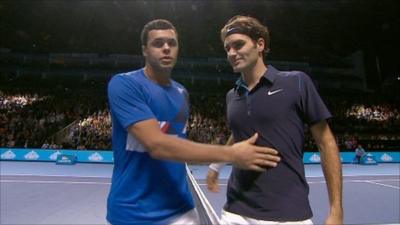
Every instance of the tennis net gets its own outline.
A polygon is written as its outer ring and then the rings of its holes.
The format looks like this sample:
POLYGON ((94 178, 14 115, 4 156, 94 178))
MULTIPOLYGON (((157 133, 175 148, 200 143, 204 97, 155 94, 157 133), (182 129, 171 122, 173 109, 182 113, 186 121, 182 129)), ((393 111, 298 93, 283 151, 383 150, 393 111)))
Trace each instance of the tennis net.
POLYGON ((220 223, 219 217, 217 215, 203 192, 195 179, 192 174, 188 166, 186 165, 187 174, 189 186, 191 190, 196 206, 200 219, 201 224, 204 225, 219 225, 220 223))

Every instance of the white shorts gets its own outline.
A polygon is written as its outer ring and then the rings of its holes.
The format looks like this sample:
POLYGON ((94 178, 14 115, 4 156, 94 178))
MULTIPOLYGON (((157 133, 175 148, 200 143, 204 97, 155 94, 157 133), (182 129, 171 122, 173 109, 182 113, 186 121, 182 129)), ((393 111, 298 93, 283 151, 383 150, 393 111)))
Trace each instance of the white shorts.
POLYGON ((195 208, 191 210, 182 215, 179 216, 173 219, 168 225, 196 225, 200 224, 200 221, 198 213, 196 209, 197 208, 195 208))
POLYGON ((309 219, 301 221, 271 221, 259 220, 243 216, 222 210, 221 217, 221 223, 224 225, 313 225, 313 223, 311 219, 309 219))
MULTIPOLYGON (((195 208, 191 210, 182 215, 179 216, 173 219, 168 225, 198 225, 200 224, 200 220, 196 208, 195 208)), ((108 225, 112 225, 112 224, 108 222, 108 225)))

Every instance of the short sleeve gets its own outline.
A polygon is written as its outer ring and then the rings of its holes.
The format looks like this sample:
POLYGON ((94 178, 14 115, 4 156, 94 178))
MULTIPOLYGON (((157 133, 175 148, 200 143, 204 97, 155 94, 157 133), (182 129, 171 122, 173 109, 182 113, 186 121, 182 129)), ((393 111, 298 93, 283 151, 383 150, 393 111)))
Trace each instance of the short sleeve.
POLYGON ((150 119, 155 117, 152 111, 149 106, 146 102, 146 96, 143 90, 143 88, 138 81, 135 80, 123 75, 115 75, 110 81, 108 85, 108 97, 110 108, 111 113, 120 123, 125 130, 131 125, 135 123, 143 120, 150 119))
POLYGON ((306 122, 311 125, 324 120, 331 118, 332 116, 328 109, 324 103, 314 85, 312 80, 308 75, 304 73, 299 73, 299 90, 301 98, 300 102, 302 110, 304 114, 306 122))

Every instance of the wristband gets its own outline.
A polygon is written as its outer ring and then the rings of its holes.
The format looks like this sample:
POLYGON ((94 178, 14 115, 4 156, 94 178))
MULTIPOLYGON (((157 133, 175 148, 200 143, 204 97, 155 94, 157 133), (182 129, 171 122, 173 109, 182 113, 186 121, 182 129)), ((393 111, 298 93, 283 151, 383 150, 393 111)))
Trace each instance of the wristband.
POLYGON ((215 172, 219 172, 225 165, 225 163, 213 163, 209 165, 209 169, 211 169, 215 171, 215 172))

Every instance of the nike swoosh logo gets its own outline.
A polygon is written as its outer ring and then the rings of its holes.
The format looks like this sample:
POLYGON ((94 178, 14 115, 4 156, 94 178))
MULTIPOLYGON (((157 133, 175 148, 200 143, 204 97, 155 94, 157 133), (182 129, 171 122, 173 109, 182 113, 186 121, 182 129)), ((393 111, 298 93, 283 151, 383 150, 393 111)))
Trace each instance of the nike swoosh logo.
POLYGON ((268 90, 268 95, 272 95, 277 93, 283 91, 283 89, 277 89, 279 90, 269 91, 268 90))
POLYGON ((230 27, 232 28, 228 28, 226 33, 229 33, 235 29, 234 27, 230 27))

